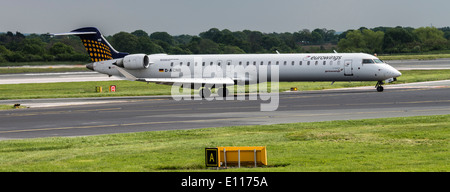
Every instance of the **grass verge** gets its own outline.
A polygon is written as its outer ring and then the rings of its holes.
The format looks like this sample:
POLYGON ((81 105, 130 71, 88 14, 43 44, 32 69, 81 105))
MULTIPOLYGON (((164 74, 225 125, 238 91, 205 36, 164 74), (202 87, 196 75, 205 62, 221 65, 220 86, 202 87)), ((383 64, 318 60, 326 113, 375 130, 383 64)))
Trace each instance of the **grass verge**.
POLYGON ((66 138, 48 138, 0 141, 0 171, 51 171, 152 171, 218 171, 207 169, 204 165, 204 148, 220 146, 267 146, 269 166, 260 168, 227 169, 222 171, 249 171, 253 172, 262 171, 300 172, 305 171, 337 171, 342 172, 361 171, 365 172, 390 171, 450 171, 450 115, 439 116, 430 116, 325 122, 285 124, 256 126, 242 126, 188 130, 163 131, 66 138))
POLYGON ((383 60, 414 60, 412 59, 421 60, 433 60, 437 59, 450 58, 450 54, 425 54, 421 55, 381 55, 377 57, 383 60))

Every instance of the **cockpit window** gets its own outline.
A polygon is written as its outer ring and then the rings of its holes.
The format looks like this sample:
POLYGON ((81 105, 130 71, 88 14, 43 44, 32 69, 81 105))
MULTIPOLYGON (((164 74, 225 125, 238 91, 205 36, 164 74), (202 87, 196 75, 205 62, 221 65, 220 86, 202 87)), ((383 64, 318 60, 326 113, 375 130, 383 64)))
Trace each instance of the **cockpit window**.
POLYGON ((382 60, 378 59, 374 59, 375 63, 384 63, 382 60))
POLYGON ((375 62, 371 59, 363 59, 363 62, 361 63, 366 64, 372 64, 375 62))

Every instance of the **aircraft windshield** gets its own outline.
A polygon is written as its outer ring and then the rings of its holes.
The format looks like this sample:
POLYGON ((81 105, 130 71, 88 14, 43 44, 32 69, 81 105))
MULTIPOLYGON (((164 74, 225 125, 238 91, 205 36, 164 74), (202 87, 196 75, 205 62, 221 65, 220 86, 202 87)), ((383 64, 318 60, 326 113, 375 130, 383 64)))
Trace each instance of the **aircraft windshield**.
POLYGON ((363 59, 363 62, 361 63, 366 64, 372 64, 375 62, 371 59, 363 59))
POLYGON ((384 63, 382 60, 378 59, 374 59, 375 63, 384 63))
POLYGON ((363 59, 362 63, 365 64, 369 64, 380 63, 384 63, 382 60, 378 59, 363 59))

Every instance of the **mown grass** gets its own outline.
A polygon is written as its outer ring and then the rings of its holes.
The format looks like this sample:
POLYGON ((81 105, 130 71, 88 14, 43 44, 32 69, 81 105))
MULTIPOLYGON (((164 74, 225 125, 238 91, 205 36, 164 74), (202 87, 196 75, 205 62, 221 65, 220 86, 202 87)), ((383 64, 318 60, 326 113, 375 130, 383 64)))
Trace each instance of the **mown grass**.
POLYGON ((394 171, 408 172, 413 171, 450 171, 450 114, 449 115, 431 116, 324 122, 284 124, 257 126, 242 126, 188 130, 162 131, 65 138, 61 137, 20 140, 12 140, 0 141, 0 171, 42 171, 46 172, 73 171, 182 171, 218 171, 205 168, 204 162, 204 148, 220 146, 266 146, 268 150, 268 166, 257 168, 228 169, 219 171, 249 171, 253 172, 264 171, 298 172, 309 171, 335 171, 344 172, 361 171, 365 172, 394 171))
MULTIPOLYGON (((171 86, 158 84, 126 81, 102 81, 98 82, 81 82, 59 83, 18 84, 0 85, 0 99, 25 99, 48 98, 63 98, 86 97, 100 97, 123 96, 139 96, 162 95, 171 95, 171 86), (116 92, 109 92, 108 90, 110 85, 116 85, 117 89, 116 92), (96 87, 100 85, 103 89, 103 93, 96 93, 96 87)), ((297 87, 300 91, 307 90, 317 90, 339 88, 365 86, 375 86, 375 82, 337 82, 331 85, 331 82, 279 82, 279 90, 282 91, 290 90, 291 87, 297 87)), ((412 70, 410 71, 402 71, 402 75, 396 83, 407 83, 427 81, 444 80, 450 79, 450 70, 412 70)), ((193 91, 196 95, 198 91, 193 91)), ((241 89, 235 88, 236 91, 241 89)), ((246 90, 248 93, 248 86, 246 90)))
POLYGON ((421 60, 433 60, 437 59, 450 58, 450 54, 430 54, 416 55, 413 54, 409 55, 381 55, 377 57, 383 60, 414 60, 412 59, 421 60))
MULTIPOLYGON (((16 109, 16 107, 13 105, 0 105, 0 110, 7 110, 16 109)), ((26 106, 18 106, 17 108, 26 108, 26 106)))

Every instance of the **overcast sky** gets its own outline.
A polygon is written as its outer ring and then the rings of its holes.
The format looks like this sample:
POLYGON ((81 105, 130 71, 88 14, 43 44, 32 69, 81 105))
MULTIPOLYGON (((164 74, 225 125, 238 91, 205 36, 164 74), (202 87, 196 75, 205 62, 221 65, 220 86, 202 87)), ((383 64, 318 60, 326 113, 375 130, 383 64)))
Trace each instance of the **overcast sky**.
POLYGON ((341 31, 363 27, 371 28, 379 26, 407 26, 416 28, 427 26, 443 27, 450 26, 450 1, 441 0, 304 0, 0 0, 0 32, 9 31, 27 33, 54 33, 67 32, 78 28, 91 26, 96 27, 106 35, 111 35, 121 31, 132 32, 138 29, 142 29, 150 34, 157 31, 165 31, 172 35, 188 34, 195 35, 214 27, 220 29, 228 29, 232 31, 255 30, 268 33, 273 32, 293 32, 305 29, 325 28, 341 31))

